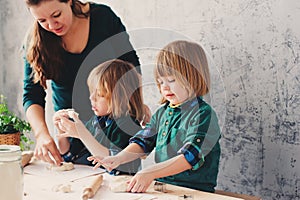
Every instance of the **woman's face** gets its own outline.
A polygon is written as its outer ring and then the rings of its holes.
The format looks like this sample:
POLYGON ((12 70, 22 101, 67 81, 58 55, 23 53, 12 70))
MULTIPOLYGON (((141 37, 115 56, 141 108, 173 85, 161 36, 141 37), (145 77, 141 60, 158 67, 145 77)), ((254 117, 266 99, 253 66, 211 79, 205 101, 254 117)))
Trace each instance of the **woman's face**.
POLYGON ((61 2, 58 0, 48 0, 46 1, 42 1, 38 5, 32 6, 29 7, 30 12, 40 25, 46 30, 55 34, 59 36, 62 36, 66 34, 70 28, 72 24, 73 15, 71 7, 71 0, 68 1, 67 3, 61 2))

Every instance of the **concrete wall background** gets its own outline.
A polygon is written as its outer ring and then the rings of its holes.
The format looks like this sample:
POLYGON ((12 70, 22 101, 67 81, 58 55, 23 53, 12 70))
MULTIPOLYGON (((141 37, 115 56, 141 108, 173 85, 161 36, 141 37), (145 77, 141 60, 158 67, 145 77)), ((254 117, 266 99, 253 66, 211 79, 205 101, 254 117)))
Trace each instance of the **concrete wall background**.
POLYGON ((0 51, 1 49, 0 60, 1 58, 0 67, 1 72, 0 79, 0 92, 4 94, 7 98, 9 104, 16 113, 23 114, 22 103, 22 98, 22 85, 23 73, 21 56, 20 51, 23 38, 30 23, 32 19, 27 10, 22 3, 24 2, 19 2, 17 5, 15 1, 5 1, 0 1, 0 8, 1 12, 0 25, 1 26, 0 33, 0 51))
MULTIPOLYGON (((210 59, 214 80, 213 90, 211 96, 207 97, 217 109, 222 125, 223 136, 221 141, 222 153, 218 183, 218 188, 240 193, 252 194, 261 196, 265 199, 300 199, 300 137, 299 133, 300 111, 300 86, 299 82, 300 72, 299 63, 300 41, 300 27, 298 21, 300 17, 300 2, 296 0, 267 0, 263 1, 251 0, 229 0, 225 1, 215 0, 191 0, 187 1, 171 0, 160 1, 156 0, 97 0, 110 6, 119 15, 129 31, 133 44, 137 48, 143 68, 145 87, 145 99, 153 111, 157 106, 156 102, 159 96, 153 84, 151 66, 153 65, 158 48, 165 45, 168 40, 180 38, 188 38, 199 43, 205 48, 210 59)), ((0 22, 0 56, 0 92, 7 96, 10 104, 19 114, 24 114, 21 103, 23 71, 19 50, 23 37, 32 20, 23 3, 5 0, 0 0, 1 15, 0 22)))

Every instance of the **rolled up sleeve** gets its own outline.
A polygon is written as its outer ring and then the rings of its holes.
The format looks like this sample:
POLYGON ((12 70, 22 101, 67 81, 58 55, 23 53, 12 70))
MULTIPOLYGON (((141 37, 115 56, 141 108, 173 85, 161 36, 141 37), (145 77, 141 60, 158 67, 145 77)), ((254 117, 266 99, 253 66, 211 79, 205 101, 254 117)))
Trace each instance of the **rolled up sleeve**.
POLYGON ((155 130, 150 128, 146 128, 142 130, 141 130, 130 139, 129 143, 135 143, 141 146, 143 149, 145 153, 151 153, 151 152, 154 148, 156 145, 156 139, 157 135, 155 130))
POLYGON ((183 147, 176 153, 181 154, 183 154, 188 163, 192 166, 192 170, 196 170, 200 168, 203 164, 205 161, 204 156, 202 153, 201 149, 196 145, 191 142, 187 142, 189 143, 185 143, 183 147))

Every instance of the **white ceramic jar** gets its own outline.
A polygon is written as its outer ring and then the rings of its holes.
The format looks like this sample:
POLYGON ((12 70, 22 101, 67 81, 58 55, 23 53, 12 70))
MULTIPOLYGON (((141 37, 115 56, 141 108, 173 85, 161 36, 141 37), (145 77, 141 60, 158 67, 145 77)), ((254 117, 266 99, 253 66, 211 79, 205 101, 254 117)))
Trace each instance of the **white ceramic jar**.
POLYGON ((21 166, 21 154, 20 147, 15 145, 0 145, 0 179, 1 177, 0 184, 0 199, 3 200, 22 200, 23 198, 23 170, 21 166))

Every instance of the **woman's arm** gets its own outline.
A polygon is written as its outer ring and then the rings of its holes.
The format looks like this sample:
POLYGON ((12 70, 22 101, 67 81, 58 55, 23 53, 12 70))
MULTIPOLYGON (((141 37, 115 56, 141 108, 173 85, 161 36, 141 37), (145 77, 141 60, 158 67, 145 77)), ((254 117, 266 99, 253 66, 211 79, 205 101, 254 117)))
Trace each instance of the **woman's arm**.
POLYGON ((38 159, 40 159, 46 162, 55 163, 58 165, 62 162, 62 159, 59 152, 53 139, 50 135, 45 119, 45 109, 44 111, 46 93, 43 87, 38 83, 33 83, 32 76, 32 69, 26 58, 24 54, 24 79, 23 84, 24 82, 23 89, 23 105, 26 112, 26 116, 30 124, 35 135, 36 140, 36 144, 34 152, 34 156, 38 159))
POLYGON ((44 161, 47 162, 59 165, 63 160, 62 159, 59 152, 53 139, 50 135, 45 119, 45 112, 43 108, 39 105, 37 104, 31 104, 26 111, 26 116, 30 124, 35 135, 36 140, 36 144, 34 154, 35 157, 44 161))

